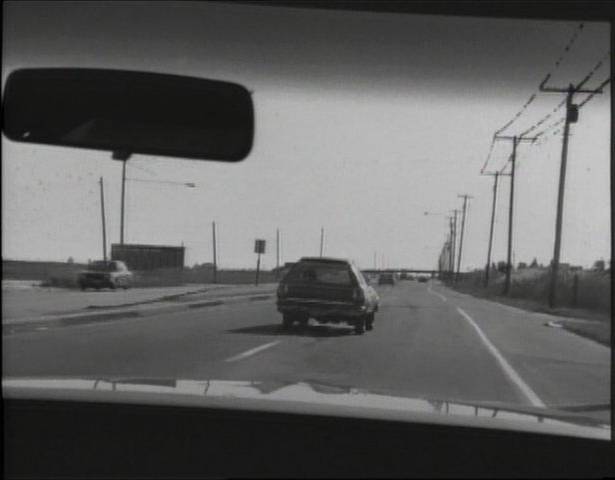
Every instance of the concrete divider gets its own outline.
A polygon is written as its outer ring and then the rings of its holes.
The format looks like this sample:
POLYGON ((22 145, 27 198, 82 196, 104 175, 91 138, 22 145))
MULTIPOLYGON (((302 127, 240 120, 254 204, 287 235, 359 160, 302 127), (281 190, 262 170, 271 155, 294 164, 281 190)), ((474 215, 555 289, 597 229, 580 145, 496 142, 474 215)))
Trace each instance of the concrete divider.
POLYGON ((25 318, 3 321, 3 335, 29 331, 47 329, 57 327, 87 324, 108 321, 114 321, 156 315, 164 313, 173 313, 198 308, 204 308, 245 302, 269 300, 274 298, 274 290, 269 293, 235 295, 188 302, 161 302, 144 304, 128 308, 113 308, 97 311, 84 311, 55 315, 50 315, 32 318, 25 318))

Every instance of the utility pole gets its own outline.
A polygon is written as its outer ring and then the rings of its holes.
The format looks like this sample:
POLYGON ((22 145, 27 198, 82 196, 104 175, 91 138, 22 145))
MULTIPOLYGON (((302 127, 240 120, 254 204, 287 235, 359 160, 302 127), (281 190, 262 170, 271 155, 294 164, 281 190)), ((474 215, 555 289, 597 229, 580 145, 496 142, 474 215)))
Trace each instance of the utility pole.
POLYGON ((212 222, 212 228, 213 250, 213 283, 216 284, 217 282, 217 261, 216 230, 216 226, 215 222, 216 221, 212 222))
POLYGON ((324 249, 324 228, 321 227, 320 246, 320 257, 324 256, 323 255, 324 249))
POLYGON ((452 252, 451 275, 451 279, 454 280, 455 266, 456 261, 457 257, 457 251, 456 247, 457 241, 457 215, 460 211, 457 209, 453 209, 453 222, 452 245, 452 252))
POLYGON ((498 179, 499 175, 508 175, 497 172, 494 173, 489 173, 484 175, 490 175, 494 176, 492 207, 490 226, 486 268, 485 272, 484 287, 487 288, 489 281, 489 276, 491 268, 491 261, 492 245, 494 226, 495 213, 497 198, 497 193, 498 179))
POLYGON ((457 196, 464 199, 462 211, 462 220, 460 240, 459 251, 457 261, 456 281, 458 280, 460 269, 462 255, 463 239, 465 226, 466 214, 466 210, 467 202, 468 198, 474 198, 467 194, 457 196))
POLYGON ((527 141, 534 142, 537 137, 509 136, 502 136, 496 135, 494 140, 511 140, 513 147, 511 159, 510 188, 508 234, 507 259, 507 263, 505 283, 503 293, 504 295, 508 295, 510 291, 512 268, 511 260, 512 248, 513 226, 514 185, 515 176, 516 154, 517 146, 520 142, 527 141))
POLYGON ((276 229, 276 280, 279 276, 280 264, 280 233, 279 229, 276 229))
POLYGON ((453 255, 454 255, 452 247, 453 245, 453 218, 454 217, 451 216, 447 217, 449 220, 449 229, 448 252, 448 257, 447 274, 449 278, 452 271, 452 267, 454 260, 453 255))
POLYGON ((120 238, 120 244, 123 245, 124 243, 124 235, 125 201, 125 195, 126 173, 126 167, 127 159, 122 160, 122 175, 121 198, 121 215, 120 238))
POLYGON ((101 176, 99 181, 100 187, 101 208, 102 224, 102 235, 103 257, 104 262, 107 260, 106 241, 106 222, 105 218, 104 197, 104 192, 103 177, 101 176))
POLYGON ((578 122, 578 106, 573 103, 573 98, 575 93, 580 93, 601 94, 603 86, 608 82, 604 82, 597 90, 581 89, 590 76, 586 76, 576 87, 572 84, 565 88, 546 87, 545 85, 551 75, 547 75, 540 86, 540 91, 550 93, 564 93, 567 95, 566 100, 566 113, 563 132, 562 148, 560 170, 555 231, 554 251, 551 268, 551 276, 549 292, 549 304, 550 308, 555 307, 556 300, 557 278, 559 266, 561 247, 561 235, 563 212, 563 205, 565 185, 570 124, 578 122))

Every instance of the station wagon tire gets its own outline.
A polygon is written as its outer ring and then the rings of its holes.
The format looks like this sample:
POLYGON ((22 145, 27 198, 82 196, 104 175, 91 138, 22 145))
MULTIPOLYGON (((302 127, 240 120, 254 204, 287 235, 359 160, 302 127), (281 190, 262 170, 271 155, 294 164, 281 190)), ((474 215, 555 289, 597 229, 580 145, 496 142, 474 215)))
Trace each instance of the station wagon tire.
POLYGON ((293 321, 293 317, 289 314, 288 313, 284 313, 283 315, 282 322, 282 327, 285 329, 289 329, 292 325, 293 321))
POLYGON ((354 330, 356 334, 360 335, 364 333, 365 329, 365 324, 366 322, 364 317, 360 317, 362 318, 357 319, 354 326, 354 330))
POLYGON ((373 325, 375 318, 375 314, 373 313, 366 315, 365 327, 366 325, 366 330, 370 331, 371 330, 373 329, 373 325))
POLYGON ((309 315, 307 314, 297 314, 295 318, 301 328, 305 328, 308 326, 309 322, 309 315))

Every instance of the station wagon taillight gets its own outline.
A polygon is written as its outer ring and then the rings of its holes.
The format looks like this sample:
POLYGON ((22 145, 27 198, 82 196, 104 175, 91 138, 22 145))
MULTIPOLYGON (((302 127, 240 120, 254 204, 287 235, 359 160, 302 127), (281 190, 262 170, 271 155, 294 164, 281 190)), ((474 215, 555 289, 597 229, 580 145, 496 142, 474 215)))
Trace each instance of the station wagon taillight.
POLYGON ((354 290, 353 288, 353 294, 352 296, 353 302, 358 303, 362 303, 365 299, 363 291, 359 288, 355 288, 354 290))
POLYGON ((284 283, 281 283, 278 288, 277 292, 277 296, 281 298, 286 296, 288 293, 288 285, 284 283))

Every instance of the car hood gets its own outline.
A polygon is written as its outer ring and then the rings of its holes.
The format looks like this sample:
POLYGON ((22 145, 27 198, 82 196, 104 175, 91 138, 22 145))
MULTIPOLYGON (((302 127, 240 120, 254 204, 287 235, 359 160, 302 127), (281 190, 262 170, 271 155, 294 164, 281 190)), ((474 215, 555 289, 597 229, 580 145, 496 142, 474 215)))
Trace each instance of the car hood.
POLYGON ((544 408, 488 402, 469 402, 460 400, 408 397, 361 389, 313 382, 247 381, 144 378, 19 378, 5 377, 2 381, 3 396, 9 399, 64 400, 159 405, 241 409, 307 414, 366 418, 404 422, 457 425, 482 428, 522 431, 610 440, 611 432, 609 421, 591 416, 591 411, 610 410, 609 405, 544 408))

